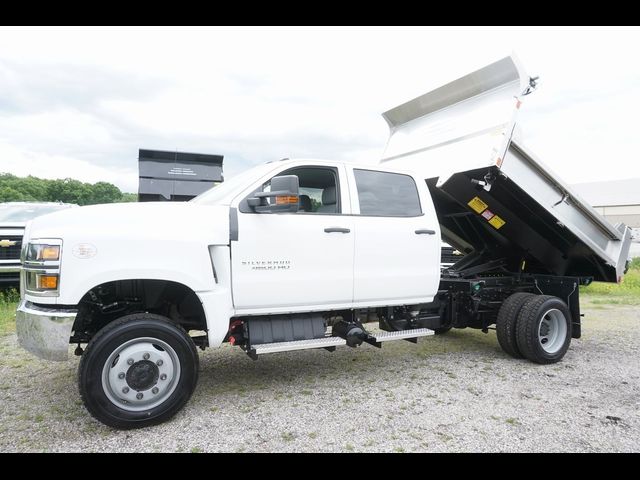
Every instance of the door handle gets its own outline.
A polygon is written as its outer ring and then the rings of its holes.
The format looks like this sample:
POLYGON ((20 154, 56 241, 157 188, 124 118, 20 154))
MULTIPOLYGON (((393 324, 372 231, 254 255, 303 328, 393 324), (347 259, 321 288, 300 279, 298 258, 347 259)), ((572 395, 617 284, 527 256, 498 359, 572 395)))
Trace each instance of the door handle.
POLYGON ((419 230, 415 230, 415 234, 419 234, 418 235, 422 234, 433 235, 436 233, 435 230, 425 229, 417 229, 419 230))
POLYGON ((350 229, 346 228, 338 227, 328 227, 324 229, 324 232, 329 233, 350 233, 350 229))

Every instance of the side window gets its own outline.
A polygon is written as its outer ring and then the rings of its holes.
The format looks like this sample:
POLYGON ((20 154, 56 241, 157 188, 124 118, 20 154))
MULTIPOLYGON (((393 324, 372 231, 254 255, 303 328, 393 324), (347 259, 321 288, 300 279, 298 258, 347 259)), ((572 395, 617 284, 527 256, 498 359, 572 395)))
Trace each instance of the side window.
MULTIPOLYGON (((320 214, 334 214, 341 213, 339 186, 337 169, 330 167, 297 167, 278 173, 278 176, 287 175, 294 175, 298 176, 299 182, 299 214, 307 214, 311 213, 320 214)), ((271 185, 271 181, 266 181, 258 191, 270 191, 271 185)), ((246 198, 240 205, 240 211, 245 212, 250 212, 249 208, 241 204, 246 202, 246 198)))
POLYGON ((299 182, 299 201, 300 203, 298 213, 307 213, 332 214, 341 213, 336 169, 328 167, 327 168, 315 167, 298 167, 280 173, 277 175, 294 175, 298 176, 299 182))
POLYGON ((338 176, 337 169, 329 167, 304 167, 300 168, 294 168, 282 173, 282 175, 296 175, 299 179, 299 184, 300 202, 299 213, 336 214, 341 213, 338 176))
POLYGON ((412 177, 406 175, 368 170, 354 169, 354 174, 357 188, 361 215, 388 216, 417 216, 422 214, 417 188, 412 177))

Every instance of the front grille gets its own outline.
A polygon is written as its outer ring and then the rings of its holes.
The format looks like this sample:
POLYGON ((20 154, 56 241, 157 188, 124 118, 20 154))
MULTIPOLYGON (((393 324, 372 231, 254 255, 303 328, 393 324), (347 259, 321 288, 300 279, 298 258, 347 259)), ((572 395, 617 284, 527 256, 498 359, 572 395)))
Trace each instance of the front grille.
POLYGON ((17 243, 11 246, 6 247, 0 246, 0 260, 20 260, 20 255, 22 243, 22 236, 3 236, 0 232, 0 242, 3 240, 15 241, 17 243))
POLYGON ((0 283, 4 281, 19 281, 20 272, 0 272, 0 283))

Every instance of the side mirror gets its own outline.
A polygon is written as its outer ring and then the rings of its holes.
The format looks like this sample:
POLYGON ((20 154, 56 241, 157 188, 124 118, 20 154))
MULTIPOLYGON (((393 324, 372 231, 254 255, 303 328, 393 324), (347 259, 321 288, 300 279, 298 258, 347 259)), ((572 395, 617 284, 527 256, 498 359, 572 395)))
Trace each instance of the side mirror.
POLYGON ((299 208, 299 178, 295 175, 275 176, 271 181, 271 191, 267 192, 259 192, 247 200, 248 205, 257 213, 272 212, 297 212, 299 208), (266 200, 273 197, 271 204, 266 200))

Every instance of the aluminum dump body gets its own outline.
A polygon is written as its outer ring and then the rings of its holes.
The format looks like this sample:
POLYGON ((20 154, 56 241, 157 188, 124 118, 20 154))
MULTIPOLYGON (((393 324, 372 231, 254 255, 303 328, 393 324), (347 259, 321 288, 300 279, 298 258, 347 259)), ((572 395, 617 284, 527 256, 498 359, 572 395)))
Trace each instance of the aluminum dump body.
POLYGON ((462 272, 468 275, 505 272, 520 272, 585 277, 600 281, 618 282, 625 271, 632 232, 624 224, 612 225, 583 200, 519 141, 516 134, 516 117, 523 98, 530 86, 530 80, 514 57, 509 56, 382 114, 390 126, 390 137, 381 162, 386 165, 419 172, 427 182, 436 208, 444 240, 466 254, 452 269, 452 273, 462 272))

